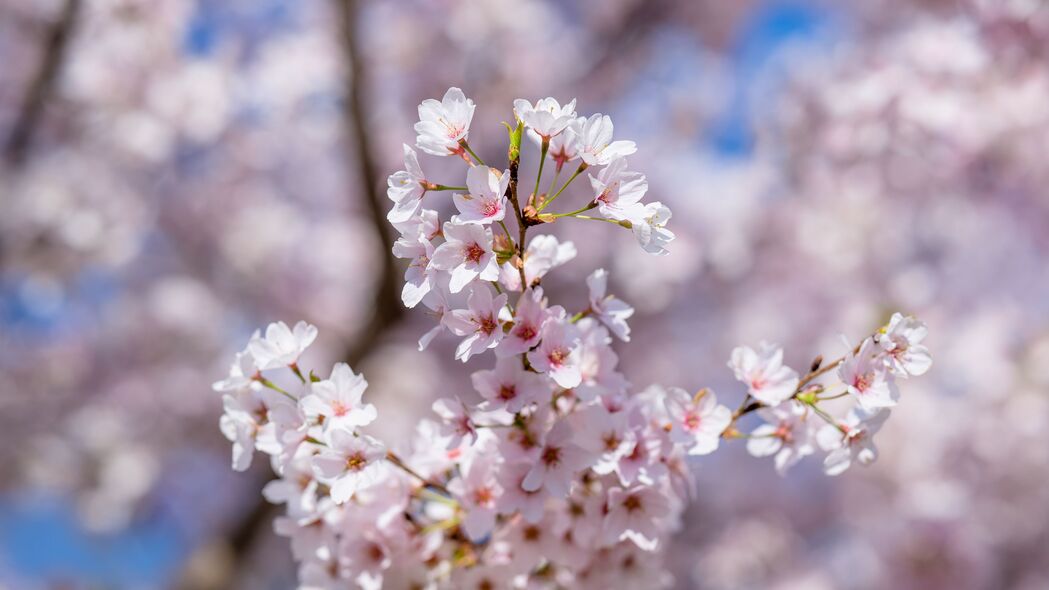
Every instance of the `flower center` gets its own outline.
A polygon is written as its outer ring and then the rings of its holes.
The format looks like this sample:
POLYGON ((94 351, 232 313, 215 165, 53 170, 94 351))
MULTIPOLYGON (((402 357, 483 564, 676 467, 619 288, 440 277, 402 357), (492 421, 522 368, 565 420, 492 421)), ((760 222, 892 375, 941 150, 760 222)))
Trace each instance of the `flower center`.
POLYGON ((349 413, 351 409, 348 405, 340 401, 333 401, 331 404, 331 408, 334 416, 338 417, 342 417, 349 413))
POLYGON ((522 530, 522 536, 524 540, 531 542, 536 542, 541 538, 542 534, 541 530, 537 526, 533 525, 529 525, 522 530))
POLYGON ((346 462, 346 470, 356 472, 362 470, 367 464, 367 460, 361 452, 357 452, 347 457, 346 462))
POLYGON ((702 421, 701 416, 693 412, 689 412, 683 419, 683 424, 686 430, 693 431, 698 429, 702 421))
POLYGON ((568 354, 566 350, 562 348, 554 348, 548 355, 548 360, 552 366, 556 367, 560 367, 563 363, 568 354))
POLYGON ((534 326, 527 324, 519 324, 515 330, 515 334, 520 340, 529 341, 537 335, 537 331, 534 326))
POLYGON ((498 214, 501 209, 500 204, 496 201, 486 201, 482 206, 482 213, 484 217, 492 217, 498 214))
POLYGON ((861 392, 864 392, 869 389, 874 380, 874 376, 873 373, 865 373, 857 376, 856 377, 853 384, 855 388, 861 392))
POLYGON ((492 315, 486 315, 479 318, 479 331, 486 335, 492 334, 496 327, 496 323, 492 315))
POLYGON ((482 257, 485 253, 485 249, 476 243, 471 243, 464 249, 464 256, 466 260, 474 263, 479 264, 482 257))
POLYGON ((473 497, 475 505, 486 506, 491 503, 494 498, 494 495, 490 487, 486 486, 482 486, 474 491, 473 497))
POLYGON ((504 384, 500 386, 497 397, 504 401, 508 401, 516 397, 516 387, 513 385, 508 385, 504 384))
POLYGON ((556 447, 546 447, 543 452, 541 459, 545 465, 552 467, 558 465, 561 460, 561 456, 562 452, 560 448, 556 447))
POLYGON ((622 506, 629 512, 634 512, 642 509, 643 505, 641 499, 636 495, 630 495, 623 501, 622 506))

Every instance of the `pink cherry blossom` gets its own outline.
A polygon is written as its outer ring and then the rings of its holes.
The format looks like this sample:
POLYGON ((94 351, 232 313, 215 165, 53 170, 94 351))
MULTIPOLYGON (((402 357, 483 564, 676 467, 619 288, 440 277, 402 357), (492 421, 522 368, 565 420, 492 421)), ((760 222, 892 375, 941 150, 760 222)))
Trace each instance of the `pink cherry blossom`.
POLYGON ((451 275, 450 289, 452 293, 457 293, 474 280, 493 281, 499 279, 499 268, 492 247, 492 235, 491 230, 477 224, 458 224, 451 222, 446 222, 443 229, 446 242, 437 247, 430 258, 429 266, 437 270, 450 271, 451 275))
POLYGON ((483 166, 474 166, 467 171, 467 182, 468 194, 453 194, 453 201, 460 214, 454 219, 459 223, 489 224, 504 219, 506 213, 507 201, 505 195, 510 178, 509 170, 500 172, 494 169, 483 166))
POLYGON ((732 352, 729 367, 733 369, 736 379, 747 385, 749 395, 767 405, 776 406, 793 396, 798 386, 799 380, 798 374, 791 368, 783 365, 783 350, 778 346, 763 341, 757 351, 747 346, 736 347, 732 352))
POLYGON ((313 460, 313 467, 318 477, 331 486, 331 499, 338 504, 346 503, 359 490, 377 482, 381 476, 382 463, 386 453, 385 447, 378 441, 366 435, 356 435, 344 429, 336 429, 329 432, 327 439, 327 445, 313 460))
POLYGON ((459 144, 460 140, 464 140, 468 137, 469 129, 475 108, 473 101, 467 98, 459 88, 453 87, 448 89, 441 101, 430 99, 423 101, 418 110, 419 120, 415 125, 417 135, 416 146, 431 155, 444 156, 462 153, 462 149, 459 144))

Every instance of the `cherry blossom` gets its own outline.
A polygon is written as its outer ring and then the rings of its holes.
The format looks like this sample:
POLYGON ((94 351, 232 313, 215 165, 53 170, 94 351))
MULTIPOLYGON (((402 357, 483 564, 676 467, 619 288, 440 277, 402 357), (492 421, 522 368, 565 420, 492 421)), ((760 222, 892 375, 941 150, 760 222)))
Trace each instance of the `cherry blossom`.
POLYGON ((470 125, 474 112, 475 106, 472 100, 468 99, 460 89, 453 87, 447 91, 441 101, 430 99, 424 100, 418 109, 419 121, 415 125, 415 130, 418 135, 416 141, 417 147, 430 154, 438 156, 457 155, 464 153, 460 142, 467 139, 470 125))
MULTIPOLYGON (((579 138, 582 131, 583 125, 586 121, 586 117, 577 117, 567 125, 563 132, 552 137, 549 142, 548 157, 554 160, 557 172, 561 171, 566 163, 579 159, 581 147, 579 138)), ((541 137, 536 133, 530 135, 538 142, 542 141, 541 137)))
POLYGON ((650 551, 656 548, 660 535, 659 521, 670 513, 670 507, 666 497, 660 490, 646 486, 636 486, 628 488, 613 487, 609 490, 607 499, 608 513, 605 523, 605 535, 607 539, 622 540, 630 540, 643 550, 650 551))
POLYGON ((928 332, 926 325, 915 318, 898 313, 894 313, 884 331, 878 333, 875 337, 877 342, 886 353, 886 359, 894 373, 901 375, 920 376, 927 372, 933 363, 928 348, 921 344, 928 332))
MULTIPOLYGON (((560 242, 554 235, 543 234, 535 237, 530 241, 523 255, 523 268, 527 287, 541 279, 550 271, 576 258, 577 250, 572 242, 560 242)), ((508 262, 501 267, 500 281, 510 290, 521 290, 520 273, 508 262)))
POLYGON ((516 355, 528 352, 539 342, 541 329, 547 319, 552 315, 563 314, 563 309, 556 307, 551 311, 546 309, 542 288, 538 287, 531 289, 527 289, 518 299, 513 315, 513 325, 496 350, 496 354, 501 357, 516 355))
MULTIPOLYGON (((214 391, 225 392, 234 391, 251 387, 257 387, 259 386, 254 378, 257 370, 255 360, 249 349, 245 350, 236 354, 233 362, 230 367, 229 376, 222 380, 214 382, 212 387, 214 391)), ((258 337, 257 331, 253 337, 253 339, 258 337)))
POLYGON ((473 386, 481 396, 487 400, 490 407, 497 409, 502 408, 511 413, 516 413, 534 403, 545 403, 551 395, 552 386, 546 378, 533 372, 525 370, 517 358, 499 358, 494 369, 478 371, 472 374, 473 386))
POLYGON ((630 328, 626 321, 633 315, 635 309, 614 296, 606 294, 608 274, 604 269, 599 269, 590 274, 586 280, 589 293, 590 312, 611 330, 617 337, 625 342, 629 341, 630 328))
POLYGON ((441 434, 448 438, 447 448, 452 449, 460 446, 465 438, 469 437, 471 445, 476 442, 478 435, 472 419, 464 403, 457 399, 443 398, 435 401, 432 406, 433 411, 442 419, 441 434))
POLYGON ((366 435, 356 435, 344 429, 335 429, 330 431, 327 437, 327 446, 313 458, 313 466, 319 479, 331 486, 331 499, 338 504, 346 503, 359 490, 377 482, 381 476, 382 463, 386 454, 386 449, 380 442, 366 435))
POLYGON ((532 131, 546 140, 558 135, 571 123, 576 119, 575 106, 577 100, 574 99, 562 106, 557 100, 551 97, 547 97, 536 102, 534 106, 528 101, 520 98, 514 101, 514 108, 518 118, 532 131))
POLYGON ((473 280, 494 281, 499 277, 498 265, 492 247, 492 231, 477 224, 458 224, 451 222, 445 222, 443 230, 447 241, 436 248, 430 259, 429 266, 437 270, 450 271, 451 276, 450 289, 452 293, 458 293, 473 280))
POLYGON ((468 308, 454 310, 443 317, 443 323, 456 335, 465 336, 456 351, 456 358, 466 362, 472 356, 498 345, 505 335, 502 326, 507 297, 504 293, 493 298, 491 289, 484 285, 473 285, 467 301, 468 308))
POLYGON ((453 201, 460 214, 454 219, 458 223, 467 223, 488 224, 502 220, 505 216, 507 204, 505 194, 510 178, 509 170, 501 172, 485 166, 476 166, 469 169, 467 173, 467 186, 470 194, 453 194, 453 201))
POLYGON ((314 419, 323 415, 325 427, 329 429, 342 429, 351 430, 357 427, 366 426, 376 419, 377 413, 374 405, 362 403, 362 396, 368 385, 363 376, 353 372, 349 365, 338 362, 333 368, 329 379, 311 383, 310 394, 303 397, 300 401, 300 405, 307 418, 314 419))
POLYGON ((468 537, 475 542, 479 542, 491 533, 496 524, 496 503, 503 491, 496 476, 496 468, 497 457, 491 450, 476 455, 465 468, 461 477, 452 480, 449 484, 449 489, 458 497, 463 499, 463 509, 466 513, 463 522, 463 528, 468 537))
POLYGON ((889 372, 882 355, 882 349, 869 337, 862 343, 858 352, 847 359, 841 365, 838 372, 841 379, 845 384, 849 393, 856 398, 862 408, 869 411, 879 408, 896 406, 899 396, 899 391, 895 383, 893 375, 889 372))
POLYGON ((670 252, 666 248, 675 238, 675 234, 665 227, 672 215, 670 209, 659 202, 653 202, 645 205, 643 214, 640 219, 634 219, 630 221, 635 237, 643 249, 650 254, 665 255, 670 252))
POLYGON ((578 330, 562 316, 552 316, 545 322, 541 331, 540 345, 527 353, 528 360, 537 371, 548 374, 559 386, 568 389, 578 386, 582 380, 578 350, 579 341, 578 330))
POLYGON ((756 457, 774 456, 774 466, 781 475, 803 458, 815 452, 816 417, 800 402, 789 402, 776 407, 761 409, 757 413, 766 423, 755 428, 750 434, 747 444, 747 452, 756 457))
POLYGON ((613 131, 613 125, 610 117, 606 115, 596 114, 588 118, 582 125, 579 135, 579 151, 582 161, 589 166, 600 166, 608 164, 617 158, 635 153, 637 148, 634 142, 623 140, 612 141, 613 131))
POLYGON ((294 365, 302 354, 316 338, 318 332, 316 327, 301 320, 291 329, 283 322, 272 323, 267 326, 264 337, 255 337, 249 342, 248 349, 254 358, 258 368, 263 370, 294 365))
POLYGON ((717 404, 717 398, 714 392, 709 390, 702 390, 693 396, 682 389, 671 387, 666 390, 666 408, 671 420, 671 437, 685 444, 689 455, 702 455, 711 453, 717 449, 721 434, 731 422, 731 412, 727 407, 717 404))
POLYGON ((793 396, 798 386, 799 378, 796 372, 783 364, 783 349, 777 346, 763 341, 757 351, 747 346, 738 347, 732 351, 729 367, 733 369, 737 379, 747 385, 749 395, 767 405, 776 406, 793 396))
POLYGON ((575 100, 562 107, 553 99, 515 104, 519 126, 510 128, 511 161, 505 170, 484 166, 465 142, 475 105, 453 87, 440 102, 428 99, 420 107, 417 144, 426 154, 462 156, 467 194, 451 195, 459 214, 441 225, 437 212, 420 204, 426 192, 450 189, 425 180, 414 149, 404 147, 405 170, 390 176, 388 194, 395 204, 388 218, 400 235, 392 254, 408 261, 401 298, 407 307, 422 306, 435 324, 418 340, 421 351, 445 330, 461 338, 453 356, 464 363, 483 358, 470 375, 474 392, 448 391, 402 442, 389 446, 373 436, 383 424, 374 405, 362 402, 368 383, 345 363, 335 363, 327 380, 299 367, 299 360, 318 332, 303 321, 291 329, 279 321, 254 334, 215 389, 223 393, 222 433, 231 441, 233 469, 247 470, 256 451, 267 454, 277 478, 262 493, 285 511, 273 522, 278 533, 290 538, 302 588, 667 587, 659 557, 696 490, 689 471, 690 457, 712 453, 725 442, 744 437, 751 456, 772 456, 779 474, 822 448, 825 472, 837 476, 855 462, 867 465, 877 457, 871 439, 890 413, 866 410, 896 403, 895 375, 919 375, 930 368, 923 323, 898 315, 854 352, 824 364, 820 359, 804 378, 785 365, 779 346, 736 347, 728 365, 743 386, 735 413, 706 388, 693 395, 680 388, 655 385, 637 390, 621 371, 612 335, 629 342, 634 309, 608 292, 608 273, 600 267, 586 275, 587 305, 573 313, 547 299, 563 285, 545 288, 550 273, 576 257, 576 246, 541 231, 555 220, 567 227, 595 207, 617 232, 629 227, 644 251, 662 255, 675 235, 666 228, 671 212, 659 202, 641 203, 648 184, 643 174, 627 171, 625 157, 637 150, 632 141, 613 141, 609 116, 575 117, 575 100), (518 193, 522 124, 557 164, 583 159, 573 178, 590 166, 607 165, 590 177, 593 199, 579 211, 554 214, 541 211, 572 182, 570 177, 549 200, 518 193), (843 420, 834 417, 823 403, 851 394, 858 402, 843 420), (740 421, 753 411, 765 421, 747 434, 740 433, 740 421))
POLYGON ((388 197, 394 204, 388 215, 388 220, 392 223, 403 223, 413 218, 418 212, 430 184, 427 180, 419 164, 416 152, 407 145, 403 145, 405 170, 399 171, 388 177, 388 186, 387 193, 388 197))
POLYGON ((567 422, 559 420, 545 436, 536 461, 522 482, 520 487, 528 492, 534 492, 543 487, 556 497, 566 496, 575 474, 587 466, 591 460, 589 454, 573 442, 573 431, 567 422))
POLYGON ((824 470, 827 475, 838 475, 844 472, 855 462, 866 466, 877 459, 877 450, 873 442, 873 437, 881 428, 890 415, 891 410, 883 409, 868 412, 860 408, 853 408, 841 423, 834 425, 826 425, 818 431, 817 438, 820 447, 829 453, 824 461, 824 470))
POLYGON ((646 216, 646 209, 640 201, 648 190, 648 182, 643 174, 626 170, 627 162, 626 158, 620 157, 613 160, 595 176, 589 175, 599 212, 607 218, 619 221, 643 222, 646 216))

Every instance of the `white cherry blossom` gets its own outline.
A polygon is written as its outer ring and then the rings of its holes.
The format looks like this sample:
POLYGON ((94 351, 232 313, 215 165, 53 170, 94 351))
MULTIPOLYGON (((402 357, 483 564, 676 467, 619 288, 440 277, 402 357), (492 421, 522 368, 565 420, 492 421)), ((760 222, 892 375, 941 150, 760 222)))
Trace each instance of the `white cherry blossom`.
POLYGON ((368 425, 376 419, 377 413, 374 405, 362 403, 362 396, 368 385, 363 376, 355 373, 346 363, 337 363, 333 368, 330 378, 310 384, 310 394, 303 397, 300 401, 301 408, 308 418, 315 419, 323 415, 326 428, 351 430, 355 428, 368 425))
POLYGON ((925 374, 931 367, 932 359, 927 347, 921 344, 927 335, 928 330, 924 323, 910 316, 905 316, 899 313, 894 313, 885 329, 876 335, 877 342, 886 353, 886 360, 894 373, 905 376, 919 376, 925 374))
POLYGON ((476 428, 467 408, 461 400, 448 398, 442 398, 435 401, 432 405, 432 410, 442 419, 441 434, 448 438, 447 448, 451 449, 459 447, 465 438, 469 438, 471 445, 477 441, 478 436, 476 428))
POLYGON ((643 249, 650 254, 665 255, 670 252, 665 248, 675 239, 675 233, 665 228, 672 215, 670 209, 658 201, 644 205, 644 215, 639 219, 630 221, 635 237, 643 249))
POLYGON ((630 340, 630 327, 626 320, 634 314, 634 308, 612 295, 607 295, 607 286, 608 272, 603 269, 597 269, 587 277, 588 295, 591 314, 605 325, 620 339, 626 342, 630 340))
POLYGON ((609 490, 607 502, 608 510, 605 522, 605 535, 607 540, 630 540, 643 550, 650 551, 655 549, 661 536, 659 522, 671 512, 668 500, 659 489, 647 486, 635 486, 628 488, 614 487, 609 490))
POLYGON ((840 366, 838 372, 839 376, 847 387, 847 391, 855 398, 863 409, 869 411, 879 408, 896 406, 899 398, 899 391, 895 383, 894 377, 889 371, 884 359, 882 349, 869 337, 862 343, 858 352, 849 356, 840 366))
POLYGON ((407 145, 403 145, 405 170, 399 171, 389 176, 388 181, 387 196, 394 204, 387 217, 391 223, 403 223, 414 217, 422 207, 422 200, 426 193, 430 184, 426 179, 418 160, 416 152, 407 145))
POLYGON ((613 160, 595 176, 589 175, 595 201, 601 214, 607 218, 619 221, 643 222, 646 216, 645 206, 640 202, 648 188, 647 178, 641 173, 627 171, 627 159, 620 157, 613 160))
POLYGON ((783 351, 781 347, 762 341, 757 351, 745 345, 732 350, 729 366, 734 372, 736 379, 747 385, 749 395, 760 402, 770 406, 775 406, 791 398, 797 390, 799 379, 797 372, 783 364, 783 351))
POLYGON ((513 325, 496 350, 497 356, 504 357, 526 353, 538 343, 540 338, 540 332, 544 323, 553 314, 564 313, 560 307, 547 311, 542 288, 537 287, 533 289, 527 289, 518 299, 513 315, 513 325))
POLYGON ((732 412, 725 406, 717 404, 716 394, 709 390, 702 390, 694 396, 679 388, 673 387, 667 389, 665 401, 667 412, 671 420, 671 428, 670 432, 672 439, 685 444, 689 455, 702 455, 711 453, 717 449, 721 434, 731 422, 732 412))
POLYGON ((749 453, 756 457, 774 456, 774 467, 781 475, 803 458, 815 452, 816 417, 800 402, 788 402, 777 407, 758 410, 758 414, 766 423, 759 426, 752 431, 746 445, 749 453))
POLYGON ((572 430, 567 422, 559 420, 545 436, 536 461, 520 485, 526 492, 534 492, 543 487, 555 497, 563 497, 567 495, 574 475, 579 471, 588 466, 591 460, 591 455, 574 443, 572 430))
POLYGON ((505 195, 510 179, 510 174, 508 170, 500 172, 492 168, 484 166, 474 166, 467 171, 467 182, 468 194, 453 194, 453 201, 459 213, 455 222, 462 223, 488 224, 504 219, 506 213, 507 201, 505 195))
POLYGON ((854 462, 864 465, 872 464, 877 458, 877 451, 872 438, 879 431, 890 414, 890 410, 884 409, 868 412, 860 408, 853 408, 839 425, 826 425, 818 431, 817 438, 819 446, 829 453, 824 461, 824 470, 827 475, 839 475, 848 469, 854 462))
POLYGON ((562 106, 557 100, 551 97, 547 97, 538 101, 534 105, 523 99, 514 100, 514 109, 517 115, 529 129, 533 131, 542 138, 549 139, 560 134, 567 126, 575 120, 576 116, 575 110, 576 100, 574 99, 562 106))
POLYGON ((264 370, 294 365, 302 354, 316 338, 318 332, 316 327, 301 320, 291 330, 283 321, 268 324, 263 337, 253 337, 249 343, 248 348, 259 369, 264 370))
POLYGON ((505 335, 501 325, 507 318, 501 316, 506 313, 507 294, 501 294, 493 298, 491 289, 485 285, 473 285, 467 301, 468 308, 454 310, 444 315, 443 322, 454 334, 465 337, 456 350, 456 358, 466 362, 472 356, 498 345, 505 335))
POLYGON ((617 158, 635 153, 637 149, 635 143, 631 141, 622 140, 612 141, 614 125, 608 115, 596 114, 588 118, 582 125, 579 138, 581 160, 588 166, 600 166, 605 165, 617 158))
POLYGON ((453 87, 446 92, 441 101, 430 99, 424 100, 418 107, 419 121, 414 125, 417 136, 416 145, 425 152, 437 156, 458 155, 464 151, 459 142, 467 138, 475 107, 474 103, 459 88, 453 87))
POLYGON ((549 400, 553 385, 543 376, 523 368, 518 358, 498 358, 494 369, 478 371, 472 374, 473 386, 482 397, 487 400, 490 407, 494 409, 503 409, 511 413, 516 413, 532 403, 544 403, 549 400))
POLYGON ((559 386, 568 389, 578 386, 582 380, 580 367, 578 330, 562 316, 553 316, 548 318, 543 327, 539 346, 527 353, 528 360, 537 371, 548 374, 559 386))
POLYGON ((449 286, 452 293, 458 293, 473 280, 494 281, 499 278, 499 267, 492 246, 492 235, 491 230, 481 225, 446 222, 443 227, 444 235, 447 241, 436 248, 430 259, 429 266, 437 270, 450 271, 451 279, 449 286))
POLYGON ((346 503, 359 490, 377 482, 381 476, 386 449, 378 440, 366 435, 356 435, 344 429, 334 429, 329 432, 327 439, 327 446, 313 458, 313 467, 318 477, 331 486, 331 499, 338 504, 346 503))

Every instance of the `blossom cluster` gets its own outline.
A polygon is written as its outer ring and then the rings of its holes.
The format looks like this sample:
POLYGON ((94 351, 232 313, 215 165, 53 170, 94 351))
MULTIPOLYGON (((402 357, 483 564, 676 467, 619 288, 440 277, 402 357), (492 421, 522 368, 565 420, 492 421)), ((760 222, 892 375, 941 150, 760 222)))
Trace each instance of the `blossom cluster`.
POLYGON ((724 439, 745 438, 752 455, 773 455, 780 472, 820 448, 828 452, 824 465, 830 475, 875 458, 872 438, 900 397, 895 380, 924 373, 930 366, 923 324, 900 314, 844 357, 831 363, 814 362, 804 377, 783 363, 783 350, 771 345, 736 348, 729 364, 748 389, 738 410, 719 403, 714 391, 658 386, 636 390, 619 370, 613 340, 629 341, 632 307, 608 291, 608 272, 598 268, 587 277, 588 305, 577 312, 551 302, 541 286, 545 275, 575 258, 575 246, 545 233, 528 238, 528 230, 575 219, 602 221, 630 230, 645 252, 664 255, 675 235, 665 227, 671 211, 658 202, 642 202, 648 187, 645 175, 627 170, 626 157, 637 151, 634 142, 613 139, 612 120, 606 115, 577 116, 574 102, 515 100, 506 170, 491 168, 474 153, 468 141, 475 104, 455 87, 441 99, 420 104, 416 146, 430 155, 460 157, 467 165, 464 187, 429 180, 413 148, 404 146, 405 169, 389 176, 390 221, 400 234, 393 253, 409 261, 401 298, 407 307, 426 306, 437 322, 419 341, 420 351, 440 336, 459 338, 454 356, 464 363, 480 357, 488 362, 471 375, 476 396, 440 398, 406 444, 387 444, 366 432, 378 413, 363 397, 368 383, 344 363, 336 364, 327 377, 300 368, 299 360, 318 332, 303 321, 291 328, 279 321, 253 336, 216 389, 225 392, 221 430, 233 443, 233 468, 247 469, 256 450, 268 455, 278 478, 263 490, 268 500, 286 505, 274 527, 290 539, 303 588, 401 588, 662 587, 672 582, 658 559, 694 490, 687 458, 714 452, 724 439), (519 192, 520 155, 525 132, 539 146, 540 160, 532 193, 519 192), (545 211, 585 171, 591 187, 584 206, 564 214, 545 211), (843 421, 831 416, 820 404, 847 395, 858 404, 843 421), (741 434, 737 421, 755 411, 766 421, 748 434, 741 434), (836 368, 843 391, 816 381, 836 368), (547 159, 555 169, 548 191, 539 189, 547 159), (568 162, 576 167, 560 187, 556 181, 568 162), (442 223, 441 209, 457 211, 442 223))

